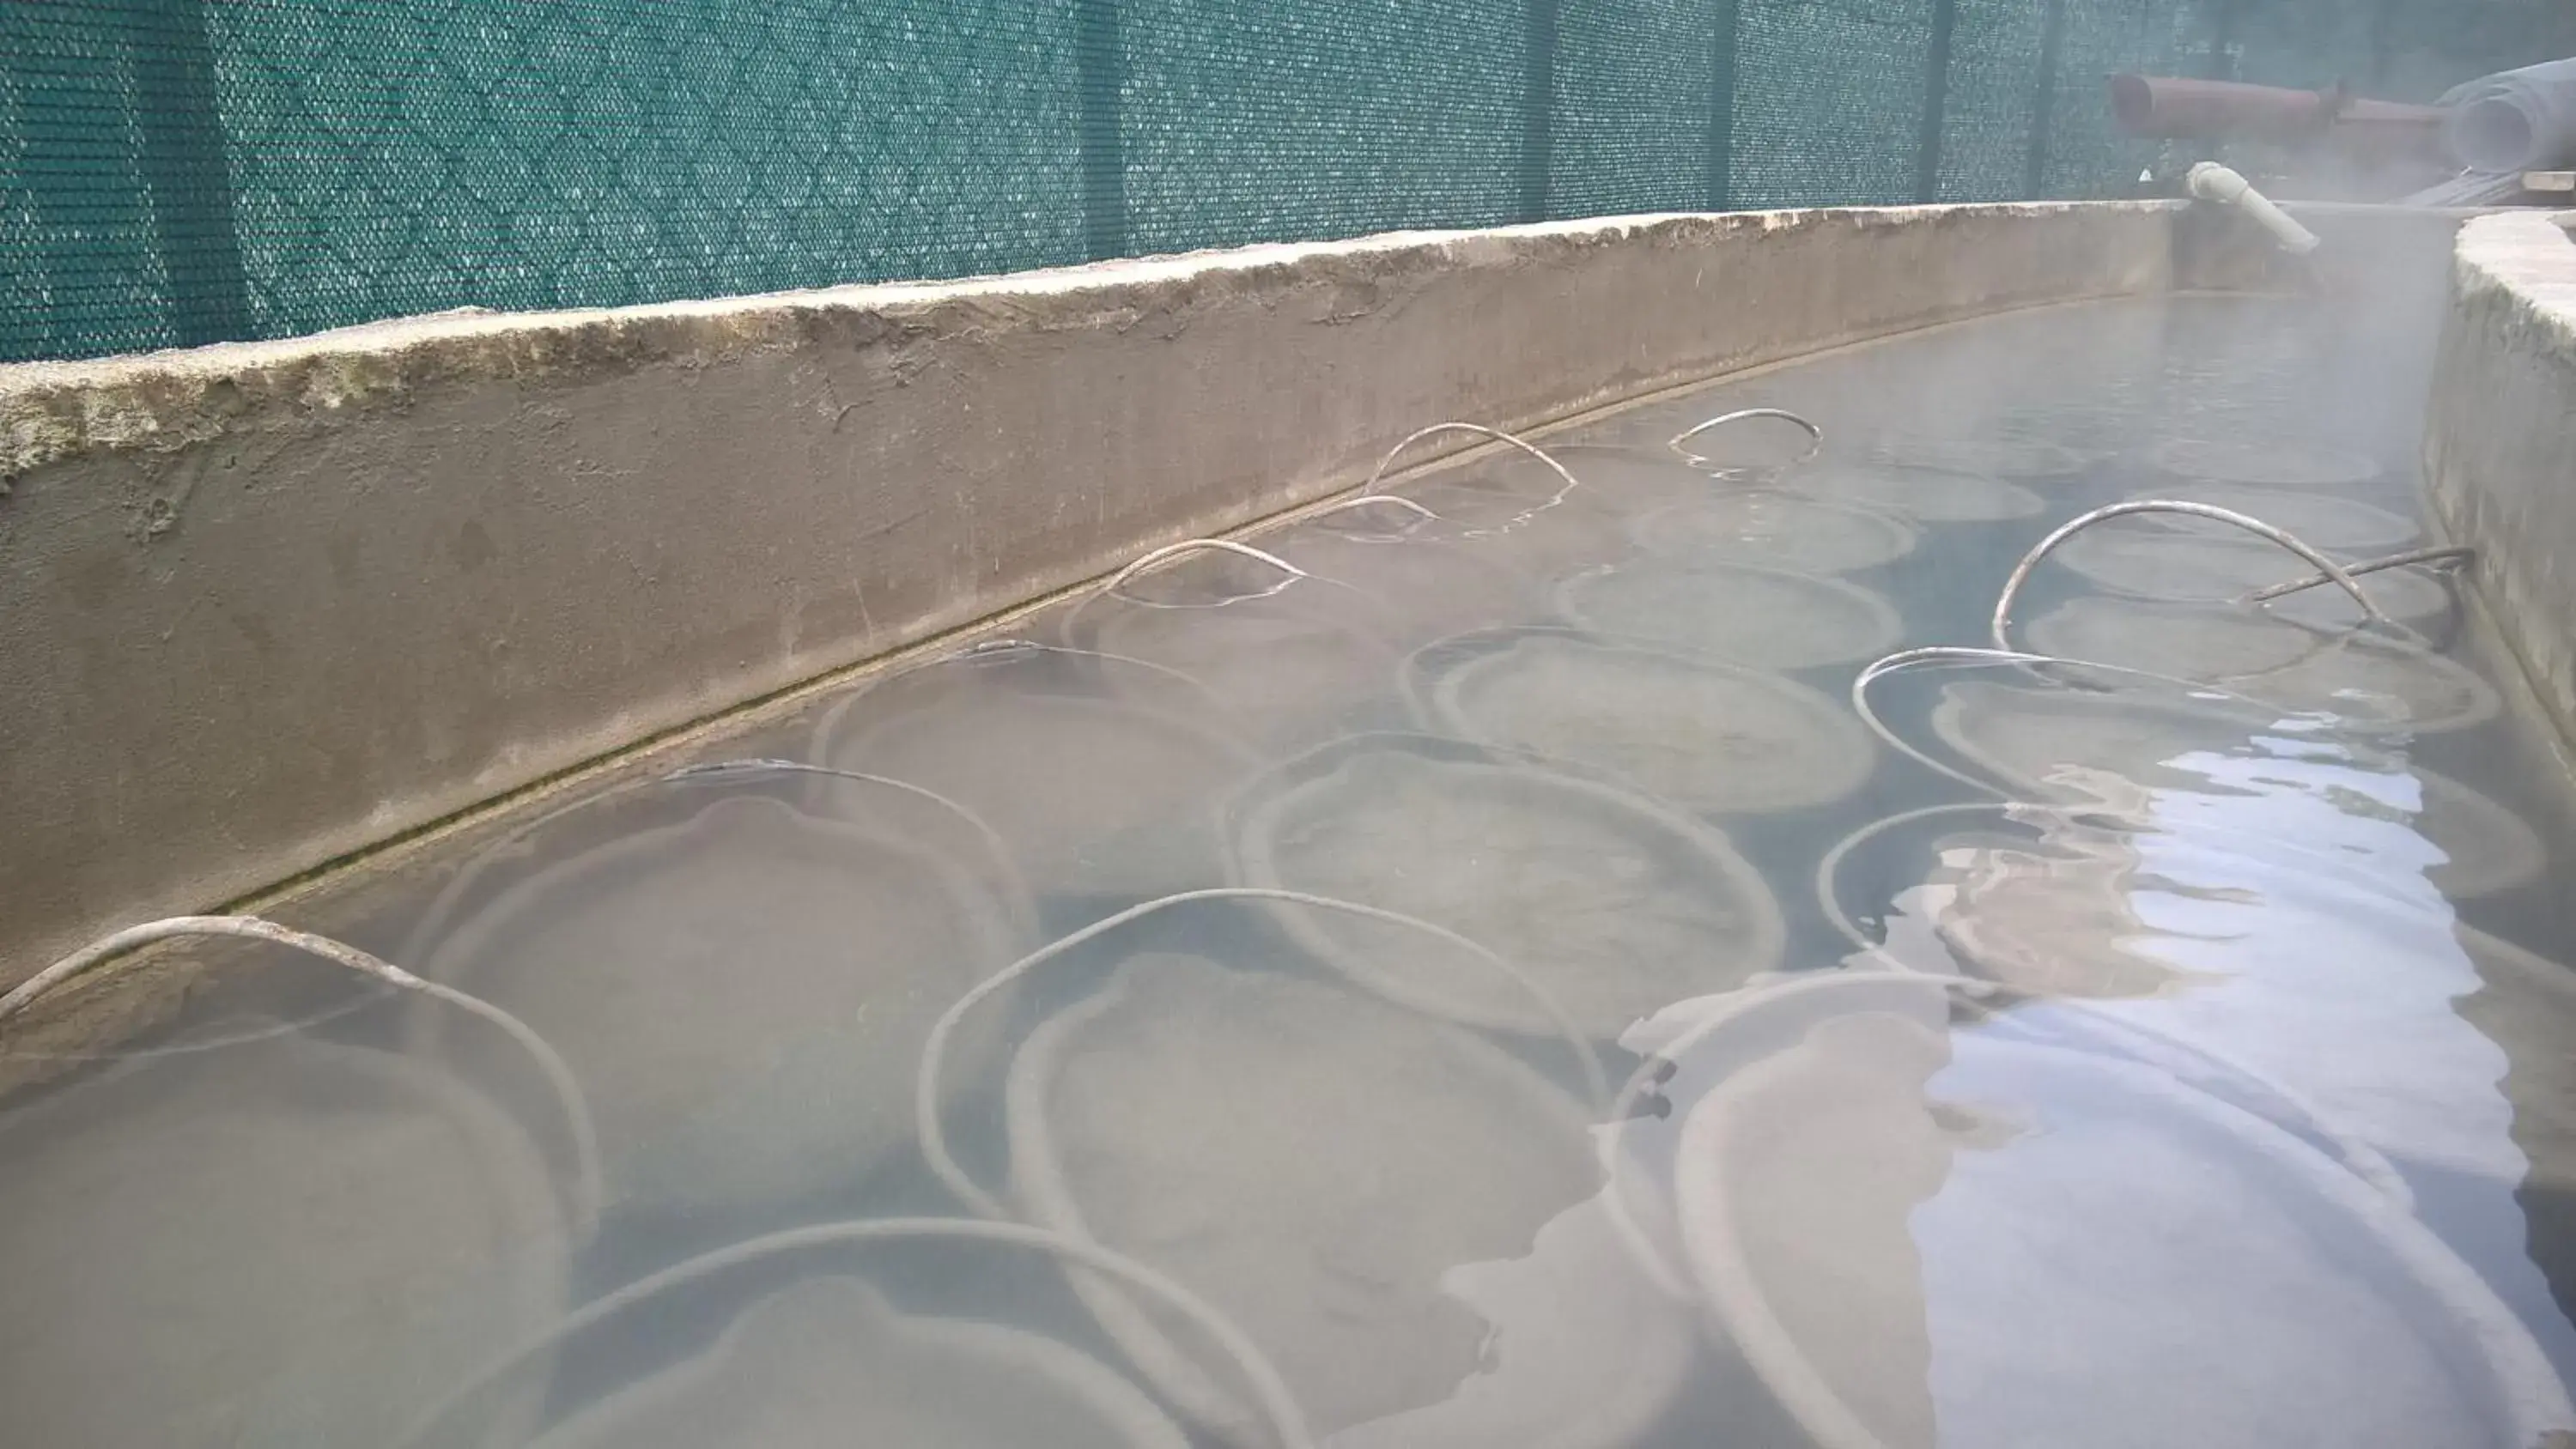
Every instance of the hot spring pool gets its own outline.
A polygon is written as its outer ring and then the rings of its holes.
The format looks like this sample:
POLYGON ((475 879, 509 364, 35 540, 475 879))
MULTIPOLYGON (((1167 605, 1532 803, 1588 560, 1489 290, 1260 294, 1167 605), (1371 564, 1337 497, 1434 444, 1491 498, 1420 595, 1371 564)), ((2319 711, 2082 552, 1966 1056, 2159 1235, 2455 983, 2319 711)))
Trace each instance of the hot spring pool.
POLYGON ((2035 567, 2006 624, 2009 645, 2089 667, 1994 655, 1988 616, 2015 562, 2061 523, 2118 500, 2176 498, 2256 516, 2348 561, 2427 546, 2412 460, 2424 378, 2404 341, 2298 303, 2187 297, 2020 313, 1821 357, 1637 406, 1398 483, 1218 546, 1179 551, 985 638, 702 747, 692 767, 558 802, 375 884, 332 914, 338 934, 452 993, 412 991, 263 944, 222 952, 173 1013, 80 1037, 77 989, 36 1006, 0 1064, 0 1401, 28 1444, 394 1445, 1515 1446, 2531 1445, 2576 1431, 2576 993, 2570 791, 2448 573, 2409 566, 2360 575, 2382 624, 2333 586, 2242 604, 2309 566, 2274 543, 2199 515, 2129 515, 2077 533, 2035 567))

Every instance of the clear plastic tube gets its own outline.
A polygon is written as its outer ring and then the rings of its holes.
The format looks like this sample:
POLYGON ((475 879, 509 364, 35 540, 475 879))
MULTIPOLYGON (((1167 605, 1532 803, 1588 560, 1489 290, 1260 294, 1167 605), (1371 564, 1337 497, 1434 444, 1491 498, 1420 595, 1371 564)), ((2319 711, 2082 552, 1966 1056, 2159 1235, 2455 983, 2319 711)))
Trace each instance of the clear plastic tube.
POLYGON ((0 1023, 25 1010, 42 997, 101 964, 159 940, 213 936, 257 940, 299 951, 463 1010, 500 1028, 525 1050, 546 1077, 564 1119, 575 1157, 575 1215, 586 1231, 596 1226, 602 1202, 600 1155, 592 1119, 574 1076, 560 1055, 522 1020, 495 1005, 412 973, 343 942, 250 916, 184 916, 153 921, 122 929, 73 952, 0 997, 0 1023))

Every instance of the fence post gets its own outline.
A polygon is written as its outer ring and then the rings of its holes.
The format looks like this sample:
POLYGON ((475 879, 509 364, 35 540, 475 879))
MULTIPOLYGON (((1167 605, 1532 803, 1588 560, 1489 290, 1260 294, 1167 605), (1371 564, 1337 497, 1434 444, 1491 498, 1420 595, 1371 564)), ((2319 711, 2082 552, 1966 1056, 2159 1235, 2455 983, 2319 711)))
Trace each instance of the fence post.
POLYGON ((1555 60, 1558 38, 1559 0, 1526 0, 1524 59, 1523 128, 1518 170, 1518 220, 1525 223, 1546 220, 1551 163, 1555 60))
POLYGON ((2220 80, 2236 80, 2234 57, 2232 53, 2242 9, 2241 0, 2215 0, 2207 53, 2202 66, 2204 78, 2220 80))
POLYGON ((149 192, 157 249, 169 286, 169 315, 174 340, 182 347, 245 338, 249 328, 247 289, 235 227, 230 176, 214 84, 214 67, 202 0, 156 0, 145 9, 159 24, 130 32, 140 169, 149 192))
POLYGON ((2039 199, 2045 193, 2056 85, 2061 62, 2065 24, 2065 0, 2043 0, 2041 39, 2025 169, 2024 199, 2039 199))
POLYGON ((1711 73, 1709 131, 1706 180, 1707 206, 1713 212, 1730 210, 1732 198, 1732 143, 1737 73, 1740 0, 1715 0, 1711 40, 1711 73))
POLYGON ((1915 199, 1919 204, 1937 201, 1949 68, 1956 17, 1956 0, 1934 0, 1930 29, 1925 94, 1917 152, 1915 199))
POLYGON ((1123 257, 1129 250, 1127 202, 1125 198, 1122 123, 1124 64, 1118 0, 1075 0, 1074 35, 1078 96, 1077 144, 1081 178, 1085 251, 1091 261, 1123 257))

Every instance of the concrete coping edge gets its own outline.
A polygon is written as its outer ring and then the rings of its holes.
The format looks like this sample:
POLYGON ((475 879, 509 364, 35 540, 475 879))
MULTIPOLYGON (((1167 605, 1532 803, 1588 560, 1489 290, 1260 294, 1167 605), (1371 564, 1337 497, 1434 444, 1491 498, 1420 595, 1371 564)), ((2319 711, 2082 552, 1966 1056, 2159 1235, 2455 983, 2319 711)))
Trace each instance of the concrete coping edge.
POLYGON ((450 378, 507 377, 523 383, 565 385, 653 366, 703 366, 734 356, 828 338, 861 345, 939 329, 1053 330, 1179 302, 1209 290, 1256 294, 1341 269, 1380 279, 1421 270, 1519 262, 1637 240, 1684 247, 1735 236, 1842 226, 1859 231, 1937 225, 1951 218, 2050 214, 2072 210, 2146 215, 2179 209, 2183 202, 2027 203, 1644 214, 1471 230, 1390 232, 1346 240, 1265 244, 946 281, 878 283, 599 309, 509 312, 470 308, 378 322, 292 338, 74 361, 0 364, 0 484, 65 457, 129 451, 167 452, 220 435, 244 415, 283 408, 318 417, 400 405, 420 389, 450 378))

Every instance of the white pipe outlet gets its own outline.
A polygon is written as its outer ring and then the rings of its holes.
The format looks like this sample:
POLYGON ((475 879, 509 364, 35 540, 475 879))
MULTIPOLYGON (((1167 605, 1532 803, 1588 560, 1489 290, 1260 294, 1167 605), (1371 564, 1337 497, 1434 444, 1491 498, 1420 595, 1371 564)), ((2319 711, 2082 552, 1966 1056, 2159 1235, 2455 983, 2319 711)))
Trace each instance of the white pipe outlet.
POLYGON ((2192 197, 2238 207, 2274 236, 2284 249, 2295 255, 2308 255, 2320 245, 2319 238, 2255 189, 2241 174, 2224 165, 2205 161, 2194 165, 2186 175, 2186 188, 2192 197))

